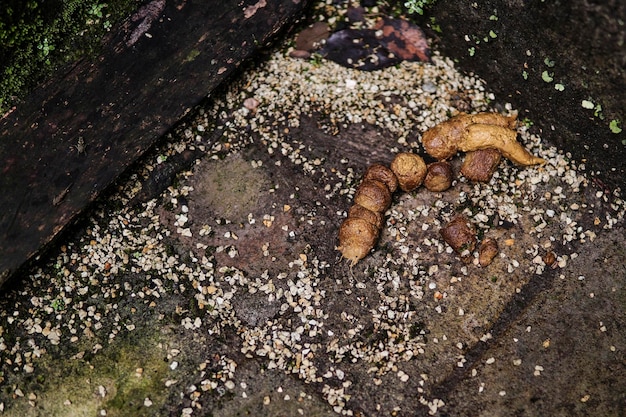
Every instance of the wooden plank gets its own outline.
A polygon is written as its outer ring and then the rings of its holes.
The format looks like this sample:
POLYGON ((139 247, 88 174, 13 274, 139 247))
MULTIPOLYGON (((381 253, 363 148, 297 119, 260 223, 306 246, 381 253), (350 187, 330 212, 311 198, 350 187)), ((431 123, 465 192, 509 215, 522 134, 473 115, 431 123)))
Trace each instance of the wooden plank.
POLYGON ((128 19, 108 41, 103 53, 96 60, 80 62, 62 74, 58 74, 28 97, 24 104, 0 120, 0 163, 2 167, 0 186, 0 284, 4 284, 22 266, 36 255, 92 201, 160 137, 234 71, 242 61, 248 58, 286 25, 300 15, 307 0, 200 1, 182 0, 175 2, 153 0, 128 19))

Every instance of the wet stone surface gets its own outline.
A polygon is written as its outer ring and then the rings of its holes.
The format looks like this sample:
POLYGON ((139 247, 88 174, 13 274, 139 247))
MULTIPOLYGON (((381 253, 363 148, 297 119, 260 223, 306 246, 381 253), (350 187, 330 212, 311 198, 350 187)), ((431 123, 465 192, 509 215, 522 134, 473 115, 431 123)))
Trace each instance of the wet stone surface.
POLYGON ((542 416, 548 408, 552 414, 561 416, 590 414, 618 416, 624 413, 626 405, 621 379, 625 376, 623 347, 626 337, 618 330, 625 325, 624 306, 624 264, 625 248, 623 240, 605 236, 596 240, 593 254, 576 258, 558 277, 549 290, 539 295, 533 304, 506 328, 497 343, 491 343, 462 378, 450 383, 453 389, 448 395, 451 400, 448 410, 452 415, 473 415, 478 410, 484 410, 480 415, 500 415, 514 413, 532 416, 542 416), (506 379, 497 376, 506 375, 506 379))
POLYGON ((434 51, 432 63, 407 62, 371 74, 330 63, 292 59, 285 44, 258 67, 248 71, 220 96, 198 109, 130 177, 77 228, 74 236, 2 296, 0 312, 1 406, 6 415, 178 415, 294 415, 332 416, 503 415, 512 410, 529 415, 587 415, 601 409, 604 415, 619 415, 624 405, 624 300, 624 203, 619 193, 597 188, 580 165, 522 125, 517 138, 534 154, 548 160, 544 166, 522 168, 503 161, 489 183, 473 183, 459 175, 462 154, 451 160, 456 178, 449 190, 435 194, 422 187, 409 193, 396 192, 374 251, 351 268, 336 249, 338 227, 344 219, 362 175, 369 163, 388 163, 400 150, 422 153, 420 134, 459 111, 484 112, 494 100, 508 114, 516 110, 497 99, 479 79, 457 73, 451 60, 434 51), (476 253, 465 264, 440 237, 439 230, 457 214, 464 214, 476 228, 479 241, 488 236, 497 241, 501 251, 489 267, 479 267, 476 253), (152 172, 184 152, 200 153, 198 160, 155 198, 130 206, 152 172), (256 107, 243 104, 254 97, 256 107))

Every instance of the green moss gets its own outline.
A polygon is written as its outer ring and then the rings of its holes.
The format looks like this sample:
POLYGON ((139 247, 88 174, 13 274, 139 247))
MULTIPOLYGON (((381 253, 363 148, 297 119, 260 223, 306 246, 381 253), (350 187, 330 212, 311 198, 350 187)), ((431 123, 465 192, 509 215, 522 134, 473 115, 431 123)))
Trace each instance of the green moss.
POLYGON ((415 13, 423 16, 425 9, 432 6, 435 2, 435 0, 409 0, 404 3, 404 5, 407 9, 408 13, 411 14, 415 13))
POLYGON ((136 337, 120 338, 100 351, 89 361, 87 352, 84 359, 71 358, 66 361, 52 360, 39 362, 36 369, 37 374, 29 385, 20 384, 24 392, 37 392, 36 407, 31 406, 25 399, 16 401, 5 411, 8 415, 61 417, 74 416, 96 417, 104 409, 109 417, 157 415, 166 398, 164 383, 169 368, 163 358, 167 353, 158 345, 158 336, 136 337), (145 398, 149 398, 153 403, 149 408, 144 405, 145 398))
POLYGON ((137 0, 111 0, 107 2, 100 0, 55 0, 51 1, 37 0, 7 0, 0 8, 0 56, 4 57, 0 64, 0 115, 28 93, 37 83, 57 69, 80 58, 96 54, 100 47, 100 41, 113 25, 129 15, 141 3, 137 0))
POLYGON ((196 49, 192 49, 187 56, 184 61, 186 62, 190 62, 194 61, 196 57, 200 55, 200 51, 196 49))

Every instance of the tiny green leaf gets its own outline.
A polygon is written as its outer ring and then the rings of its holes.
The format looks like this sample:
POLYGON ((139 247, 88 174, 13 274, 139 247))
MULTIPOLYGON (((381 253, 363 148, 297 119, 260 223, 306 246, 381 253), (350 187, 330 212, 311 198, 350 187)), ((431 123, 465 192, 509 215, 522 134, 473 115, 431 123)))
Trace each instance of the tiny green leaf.
POLYGON ((595 107, 593 102, 592 102, 588 100, 583 100, 581 103, 582 107, 586 109, 592 109, 595 107))
POLYGON ((564 89, 564 85, 560 83, 556 83, 558 84, 555 84, 555 89, 558 91, 563 91, 564 89))
POLYGON ((614 119, 609 123, 609 127, 612 133, 617 134, 618 134, 622 132, 622 128, 619 126, 620 122, 619 120, 614 119))
POLYGON ((522 73, 522 77, 526 80, 528 79, 528 74, 526 70, 525 69, 522 73))
POLYGON ((550 58, 545 58, 544 62, 546 66, 547 66, 551 68, 555 66, 555 61, 548 59, 550 58))
POLYGON ((474 47, 470 47, 469 49, 468 47, 469 56, 474 56, 475 52, 475 48, 474 47))
POLYGON ((596 117, 600 117, 602 120, 604 117, 602 114, 602 106, 599 104, 597 104, 594 109, 594 116, 596 117))
POLYGON ((542 78, 545 82, 549 83, 553 81, 553 74, 548 73, 548 71, 547 70, 542 72, 542 78))
POLYGON ((492 30, 490 30, 489 35, 490 37, 495 39, 496 37, 497 39, 497 34, 492 30))

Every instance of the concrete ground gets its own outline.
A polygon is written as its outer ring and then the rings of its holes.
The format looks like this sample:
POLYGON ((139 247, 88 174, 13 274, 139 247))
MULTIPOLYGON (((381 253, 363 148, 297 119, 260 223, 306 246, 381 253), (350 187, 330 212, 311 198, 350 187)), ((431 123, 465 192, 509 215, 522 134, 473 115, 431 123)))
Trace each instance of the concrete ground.
POLYGON ((424 153, 419 140, 425 130, 461 111, 515 113, 515 109, 489 92, 489 85, 455 70, 453 62, 434 52, 432 63, 407 62, 378 72, 358 72, 327 61, 290 59, 287 43, 278 48, 259 66, 248 70, 225 91, 199 108, 78 224, 71 236, 2 294, 0 312, 1 410, 10 416, 289 416, 378 415, 499 416, 503 415, 618 416, 626 414, 626 316, 624 203, 619 190, 606 189, 564 150, 556 149, 531 130, 527 119, 518 128, 520 143, 548 162, 541 167, 518 167, 504 160, 489 183, 472 183, 459 174, 462 154, 452 160, 457 179, 448 191, 435 193, 422 188, 409 193, 396 192, 374 251, 352 268, 339 256, 337 234, 365 169, 373 162, 389 163, 398 151, 424 153), (462 262, 440 236, 440 229, 457 214, 467 215, 480 238, 493 237, 501 251, 490 266, 462 262), (194 166, 160 187, 177 155, 201 152, 194 166))

